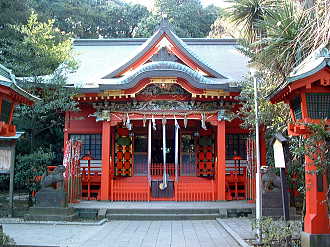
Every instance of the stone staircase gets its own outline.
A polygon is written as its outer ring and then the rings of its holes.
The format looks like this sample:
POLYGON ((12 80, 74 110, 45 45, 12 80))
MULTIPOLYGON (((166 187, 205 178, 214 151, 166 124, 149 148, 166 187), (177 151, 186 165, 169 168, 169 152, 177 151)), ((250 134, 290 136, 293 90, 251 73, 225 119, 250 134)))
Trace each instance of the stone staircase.
POLYGON ((179 208, 173 209, 166 209, 158 208, 152 209, 109 209, 106 216, 111 220, 213 220, 219 217, 219 209, 208 209, 210 208, 202 209, 195 209, 187 208, 177 209, 179 208))
POLYGON ((102 218, 106 217, 110 220, 214 220, 217 218, 219 218, 251 216, 254 211, 250 208, 226 209, 212 208, 114 208, 108 209, 78 208, 80 218, 87 218, 91 219, 102 218))

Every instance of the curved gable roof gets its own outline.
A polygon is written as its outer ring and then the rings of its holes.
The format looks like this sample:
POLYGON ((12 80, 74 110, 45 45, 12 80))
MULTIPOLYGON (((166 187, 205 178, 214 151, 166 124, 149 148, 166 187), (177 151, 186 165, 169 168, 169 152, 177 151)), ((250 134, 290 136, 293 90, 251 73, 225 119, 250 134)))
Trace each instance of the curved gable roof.
POLYGON ((144 78, 149 77, 177 77, 185 79, 193 86, 200 89, 220 89, 234 91, 239 91, 239 88, 235 87, 230 87, 228 79, 217 79, 207 78, 203 76, 199 73, 184 65, 179 63, 166 61, 160 61, 156 62, 152 62, 145 64, 131 74, 119 79, 116 84, 99 84, 99 90, 109 90, 128 89, 134 87, 138 82, 144 78))
POLYGON ((171 30, 167 21, 168 20, 163 20, 160 25, 157 31, 142 45, 137 53, 131 58, 126 62, 101 79, 109 79, 117 77, 121 75, 146 56, 150 57, 154 54, 150 51, 161 42, 164 37, 168 38, 170 42, 174 44, 174 45, 185 58, 195 64, 197 68, 205 72, 208 76, 221 79, 229 79, 223 75, 218 72, 199 57, 171 30))

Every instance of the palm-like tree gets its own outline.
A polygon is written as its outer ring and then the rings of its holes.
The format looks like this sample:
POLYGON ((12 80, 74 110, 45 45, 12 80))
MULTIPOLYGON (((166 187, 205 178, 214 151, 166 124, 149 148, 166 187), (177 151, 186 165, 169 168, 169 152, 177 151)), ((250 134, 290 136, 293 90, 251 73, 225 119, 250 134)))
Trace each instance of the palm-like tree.
POLYGON ((249 57, 260 64, 260 66, 278 74, 282 79, 286 77, 290 71, 316 48, 319 46, 329 44, 330 36, 330 7, 329 0, 323 1, 316 1, 314 7, 305 8, 307 6, 296 1, 285 0, 281 1, 259 0, 230 0, 233 4, 229 11, 232 20, 236 23, 244 26, 242 38, 242 51, 249 57), (258 31, 263 33, 262 37, 257 37, 258 31))
POLYGON ((231 3, 231 7, 227 9, 231 20, 237 25, 242 26, 242 36, 248 41, 252 43, 260 38, 264 35, 264 30, 257 25, 264 19, 264 16, 268 15, 270 10, 274 7, 274 0, 228 0, 227 2, 231 3))

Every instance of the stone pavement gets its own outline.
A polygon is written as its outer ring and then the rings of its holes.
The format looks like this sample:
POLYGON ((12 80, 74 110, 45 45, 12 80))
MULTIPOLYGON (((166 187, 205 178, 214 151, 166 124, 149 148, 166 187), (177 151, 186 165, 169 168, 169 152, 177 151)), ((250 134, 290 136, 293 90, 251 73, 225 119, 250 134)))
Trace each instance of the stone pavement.
POLYGON ((82 243, 88 240, 91 235, 99 229, 99 226, 92 226, 52 225, 25 224, 3 224, 3 229, 5 233, 15 240, 16 244, 23 245, 51 246, 81 246, 82 243))
POLYGON ((252 229, 252 225, 253 219, 245 218, 228 218, 226 219, 219 219, 219 222, 222 223, 226 224, 228 227, 240 236, 240 238, 245 239, 252 240, 250 239, 255 239, 255 233, 252 229))
POLYGON ((174 247, 222 247, 238 247, 240 246, 216 220, 204 220, 202 221, 115 221, 109 222, 101 226, 83 226, 61 225, 40 225, 18 224, 4 224, 4 231, 11 236, 15 240, 17 244, 34 245, 43 245, 67 247, 134 247, 165 247, 169 246, 174 247))

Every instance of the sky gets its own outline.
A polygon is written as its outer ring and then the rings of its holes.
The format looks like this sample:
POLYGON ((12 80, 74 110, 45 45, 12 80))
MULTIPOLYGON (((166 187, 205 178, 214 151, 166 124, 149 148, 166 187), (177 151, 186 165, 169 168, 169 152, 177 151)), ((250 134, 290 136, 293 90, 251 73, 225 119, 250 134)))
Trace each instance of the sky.
MULTIPOLYGON (((219 7, 227 7, 228 5, 228 3, 225 3, 225 0, 201 0, 202 4, 205 6, 213 4, 219 7)), ((153 0, 123 0, 125 1, 134 3, 138 3, 146 6, 150 9, 151 8, 153 4, 153 0)))

